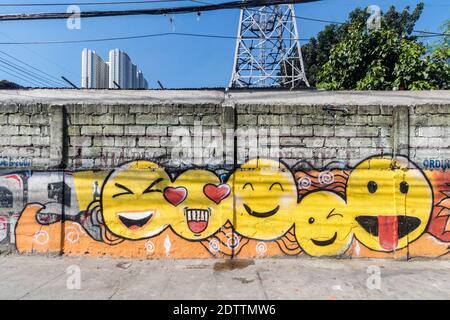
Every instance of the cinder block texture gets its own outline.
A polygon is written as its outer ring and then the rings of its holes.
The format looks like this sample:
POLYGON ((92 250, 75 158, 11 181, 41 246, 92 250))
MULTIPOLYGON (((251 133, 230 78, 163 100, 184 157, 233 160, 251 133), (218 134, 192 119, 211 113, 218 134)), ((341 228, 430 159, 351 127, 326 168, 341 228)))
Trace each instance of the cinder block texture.
MULTIPOLYGON (((341 167, 352 167, 362 159, 373 155, 388 154, 400 154, 408 156, 420 166, 432 159, 444 160, 450 158, 450 105, 440 102, 432 103, 436 98, 412 100, 396 93, 387 93, 380 95, 367 94, 359 99, 351 100, 348 104, 341 98, 323 98, 324 93, 317 93, 321 98, 312 104, 311 94, 302 97, 295 93, 275 93, 271 98, 265 93, 239 94, 224 94, 222 98, 206 99, 194 91, 182 93, 182 98, 137 100, 111 102, 106 99, 95 102, 85 97, 76 102, 69 99, 70 91, 60 94, 70 102, 62 103, 61 95, 50 93, 43 104, 38 98, 24 102, 21 96, 7 101, 0 96, 0 155, 3 167, 14 168, 19 164, 23 167, 37 168, 100 169, 113 168, 123 162, 139 159, 151 159, 165 166, 182 170, 193 164, 213 168, 228 168, 240 164, 253 157, 266 157, 279 158, 292 166, 298 162, 307 167, 320 168, 332 162, 339 162, 341 167)), ((410 93, 413 97, 419 93, 410 93)))

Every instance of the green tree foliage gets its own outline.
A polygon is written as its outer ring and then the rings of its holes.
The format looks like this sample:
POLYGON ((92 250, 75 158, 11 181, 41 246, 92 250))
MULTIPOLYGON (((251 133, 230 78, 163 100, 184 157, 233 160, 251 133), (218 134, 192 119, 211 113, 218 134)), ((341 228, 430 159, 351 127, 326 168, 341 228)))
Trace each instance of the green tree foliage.
POLYGON ((363 10, 358 7, 349 14, 349 21, 343 24, 332 24, 325 26, 324 30, 318 33, 317 38, 311 38, 309 42, 302 46, 302 53, 305 65, 305 70, 309 83, 313 86, 315 86, 317 81, 317 75, 322 65, 323 65, 328 61, 331 50, 333 46, 340 42, 348 31, 352 23, 365 23, 365 22, 369 15, 363 10))
POLYGON ((426 52, 426 47, 414 40, 400 37, 395 31, 385 28, 368 33, 361 32, 361 25, 356 25, 349 30, 346 38, 333 47, 328 61, 323 65, 318 74, 318 87, 333 90, 387 90, 397 87, 401 89, 433 89, 431 82, 428 87, 425 82, 429 79, 428 69, 429 61, 422 58, 426 52))
POLYGON ((399 35, 411 35, 414 29, 416 23, 420 17, 424 7, 424 3, 419 3, 413 11, 409 14, 409 6, 405 7, 405 8, 402 12, 398 12, 394 6, 390 6, 387 12, 383 14, 383 20, 385 24, 385 27, 394 31, 399 35))
MULTIPOLYGON (((332 90, 391 90, 395 88, 410 90, 433 89, 449 89, 450 66, 449 61, 450 55, 447 37, 443 37, 442 42, 431 51, 421 43, 412 34, 414 27, 424 8, 423 3, 419 3, 411 13, 409 6, 399 13, 393 5, 382 15, 381 28, 370 32, 366 28, 366 24, 369 14, 364 10, 358 8, 350 13, 348 21, 341 25, 329 25, 306 45, 302 47, 306 68, 306 73, 311 84, 321 88, 332 90)), ((448 21, 446 27, 448 32, 448 21)))

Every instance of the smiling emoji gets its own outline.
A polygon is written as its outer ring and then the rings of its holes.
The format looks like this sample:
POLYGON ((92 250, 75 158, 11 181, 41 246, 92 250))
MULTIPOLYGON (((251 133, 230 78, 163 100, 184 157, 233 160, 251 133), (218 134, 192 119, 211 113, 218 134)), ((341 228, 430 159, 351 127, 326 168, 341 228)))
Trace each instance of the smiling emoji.
POLYGON ((244 164, 231 175, 227 183, 232 185, 234 190, 236 215, 234 225, 236 232, 246 237, 261 240, 274 240, 284 235, 293 225, 293 217, 295 208, 298 199, 296 182, 294 176, 285 165, 277 161, 265 159, 253 159, 244 164))
POLYGON ((187 191, 182 201, 172 201, 172 200, 181 198, 173 195, 171 200, 167 195, 166 198, 176 209, 177 214, 172 226, 173 230, 180 236, 189 240, 202 240, 214 234, 231 218, 232 206, 231 188, 226 184, 222 184, 218 176, 212 172, 205 170, 188 170, 180 175, 172 185, 165 190, 165 194, 174 194, 183 190, 187 191))
POLYGON ((135 161, 124 165, 113 171, 107 178, 104 183, 101 194, 101 208, 104 221, 109 230, 116 235, 129 239, 140 239, 152 237, 162 232, 171 223, 171 215, 172 209, 168 207, 163 195, 163 191, 168 185, 170 179, 166 172, 156 164, 148 161, 135 161))
POLYGON ((373 157, 363 161, 351 173, 347 185, 346 192, 348 209, 357 223, 355 230, 355 237, 367 247, 374 250, 389 252, 403 248, 418 238, 424 232, 432 212, 433 196, 431 185, 420 169, 405 157, 399 156, 395 158, 383 157, 373 157))
POLYGON ((342 254, 349 246, 352 239, 352 230, 351 219, 346 212, 346 203, 338 194, 328 191, 316 191, 306 195, 299 203, 295 225, 295 232, 297 240, 302 249, 308 254, 312 256, 329 256, 342 254))

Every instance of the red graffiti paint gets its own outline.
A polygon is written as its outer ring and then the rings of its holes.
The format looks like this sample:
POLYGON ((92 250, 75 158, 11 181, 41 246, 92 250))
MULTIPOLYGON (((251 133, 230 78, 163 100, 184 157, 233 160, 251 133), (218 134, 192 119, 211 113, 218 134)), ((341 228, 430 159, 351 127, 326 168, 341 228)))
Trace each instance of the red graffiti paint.
POLYGON ((204 194, 211 200, 218 204, 223 200, 228 197, 228 196, 231 192, 231 188, 226 184, 222 184, 218 186, 211 184, 209 184, 204 187, 204 194))
POLYGON ((378 231, 380 246, 389 251, 396 249, 398 242, 398 216, 378 216, 378 231))
POLYGON ((167 187, 164 191, 164 198, 170 203, 175 206, 177 206, 185 200, 187 196, 187 189, 183 187, 175 187, 177 188, 171 187, 167 187))
POLYGON ((195 233, 199 233, 203 232, 206 228, 208 223, 207 221, 188 221, 188 225, 190 230, 195 233))

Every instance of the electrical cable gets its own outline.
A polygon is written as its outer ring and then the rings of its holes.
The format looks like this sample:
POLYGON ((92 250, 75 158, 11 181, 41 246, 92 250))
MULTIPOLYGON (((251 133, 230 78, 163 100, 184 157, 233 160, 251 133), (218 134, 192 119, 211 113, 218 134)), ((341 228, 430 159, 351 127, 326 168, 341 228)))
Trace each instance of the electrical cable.
MULTIPOLYGON (((195 37, 210 38, 227 39, 231 39, 235 40, 239 37, 223 35, 203 34, 185 33, 175 32, 168 32, 164 33, 159 33, 142 35, 130 36, 119 37, 105 38, 92 39, 72 40, 39 41, 19 42, 0 42, 0 45, 37 45, 60 44, 87 43, 94 42, 114 41, 121 40, 125 40, 147 38, 153 37, 170 36, 182 36, 195 37)), ((309 41, 309 39, 303 38, 299 39, 292 39, 290 40, 309 41)), ((256 40, 261 38, 255 37, 256 40)))
POLYGON ((16 65, 12 64, 5 60, 1 58, 0 57, 0 61, 4 66, 4 67, 9 69, 13 71, 21 73, 23 77, 27 77, 33 80, 34 81, 39 83, 45 86, 49 86, 51 87, 55 85, 55 83, 53 83, 42 78, 38 77, 37 77, 31 73, 30 73, 25 70, 25 71, 16 65))
MULTIPOLYGON (((190 0, 189 1, 205 4, 201 6, 191 6, 167 8, 145 9, 128 10, 108 11, 90 11, 78 13, 80 18, 108 17, 113 16, 146 15, 180 14, 181 13, 197 13, 201 12, 228 9, 246 9, 250 10, 255 7, 279 5, 280 4, 292 4, 316 2, 321 0, 258 0, 236 1, 214 4, 202 1, 190 0)), ((0 21, 34 20, 62 19, 71 18, 74 14, 69 12, 70 13, 52 13, 8 14, 0 15, 0 21)), ((344 24, 344 22, 312 18, 300 16, 293 16, 293 18, 311 21, 336 24, 344 24)), ((446 34, 442 34, 415 30, 413 32, 434 34, 439 35, 446 36, 446 34)))
POLYGON ((0 70, 13 77, 15 77, 25 82, 26 83, 33 85, 32 86, 38 87, 40 86, 36 84, 31 82, 30 81, 19 76, 15 74, 11 73, 6 70, 3 69, 1 65, 0 68, 0 70))
MULTIPOLYGON (((337 21, 327 20, 312 18, 300 16, 292 15, 292 17, 297 19, 304 20, 319 22, 334 24, 342 25, 346 23, 347 22, 341 22, 337 21)), ((445 33, 431 32, 427 31, 413 30, 414 33, 420 33, 431 34, 437 36, 448 36, 450 35, 445 33)), ((261 12, 266 13, 266 14, 270 12, 254 9, 247 9, 247 10, 255 12, 261 12)))
POLYGON ((45 75, 45 76, 40 75, 37 73, 32 71, 28 71, 38 77, 41 77, 51 83, 66 86, 64 83, 57 78, 23 61, 1 50, 0 49, 0 54, 2 54, 24 65, 45 75))
MULTIPOLYGON (((180 7, 145 9, 97 11, 83 11, 77 14, 77 18, 87 18, 104 17, 121 16, 144 15, 157 15, 174 14, 195 13, 209 11, 250 8, 265 6, 270 6, 288 4, 292 4, 316 2, 321 0, 247 0, 245 1, 234 1, 215 4, 211 4, 196 6, 186 6, 180 7)), ((75 13, 69 12, 55 12, 53 13, 32 13, 10 14, 4 14, 0 15, 0 21, 40 20, 61 19, 73 18, 75 13)))
MULTIPOLYGON (((43 84, 42 83, 36 82, 36 81, 26 77, 19 75, 16 74, 18 73, 12 73, 8 71, 7 70, 9 70, 13 72, 15 72, 14 69, 9 68, 5 66, 0 65, 0 69, 2 69, 2 71, 12 76, 22 80, 37 87, 39 87, 43 84), (6 71, 5 69, 6 68, 6 71)), ((44 87, 46 86, 48 85, 44 85, 44 87)))
POLYGON ((59 2, 55 3, 24 3, 14 4, 12 3, 0 4, 0 7, 33 7, 56 6, 69 6, 73 5, 80 6, 115 5, 141 4, 161 3, 180 2, 198 2, 194 0, 146 0, 144 1, 119 1, 111 2, 113 1, 103 2, 84 2, 62 3, 59 2))

